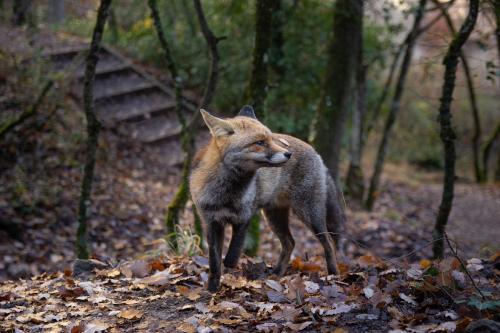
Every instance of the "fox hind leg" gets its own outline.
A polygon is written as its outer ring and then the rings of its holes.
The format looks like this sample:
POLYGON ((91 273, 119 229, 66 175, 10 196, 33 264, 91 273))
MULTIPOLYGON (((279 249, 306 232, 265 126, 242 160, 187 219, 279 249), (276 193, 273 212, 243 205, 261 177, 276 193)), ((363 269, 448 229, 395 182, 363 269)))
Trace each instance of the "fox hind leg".
POLYGON ((273 231, 279 239, 281 244, 281 253, 277 263, 273 270, 273 274, 280 275, 284 274, 286 270, 293 250, 295 245, 295 242, 291 234, 289 227, 289 222, 288 218, 289 208, 280 208, 278 209, 264 209, 264 216, 267 222, 273 231))
POLYGON ((326 212, 324 208, 315 203, 305 201, 303 204, 303 208, 294 210, 295 213, 304 224, 309 227, 323 247, 328 274, 339 274, 335 248, 333 242, 326 224, 326 212))

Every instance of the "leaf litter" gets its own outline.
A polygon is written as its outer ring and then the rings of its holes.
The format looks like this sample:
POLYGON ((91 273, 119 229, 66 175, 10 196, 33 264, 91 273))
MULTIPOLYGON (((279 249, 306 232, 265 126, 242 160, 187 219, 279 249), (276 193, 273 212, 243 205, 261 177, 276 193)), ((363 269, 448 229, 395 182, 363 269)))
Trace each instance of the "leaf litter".
POLYGON ((247 279, 245 269, 253 259, 243 258, 239 268, 223 275, 221 290, 213 295, 206 290, 202 276, 207 273, 206 257, 154 257, 125 262, 113 267, 94 269, 86 280, 80 280, 67 272, 38 275, 29 280, 9 281, 0 283, 0 328, 7 332, 33 332, 37 331, 60 332, 111 332, 155 330, 176 330, 182 332, 230 332, 234 330, 265 332, 333 332, 345 332, 361 330, 404 332, 459 332, 472 323, 488 318, 495 319, 499 304, 498 283, 499 256, 471 263, 484 266, 470 274, 485 292, 487 299, 476 298, 469 280, 456 281, 453 271, 462 273, 453 258, 405 268, 391 266, 379 258, 364 256, 348 266, 348 270, 339 276, 325 275, 311 268, 321 264, 298 259, 284 277, 269 276, 258 280, 247 279), (415 269, 422 271, 415 275, 415 269))

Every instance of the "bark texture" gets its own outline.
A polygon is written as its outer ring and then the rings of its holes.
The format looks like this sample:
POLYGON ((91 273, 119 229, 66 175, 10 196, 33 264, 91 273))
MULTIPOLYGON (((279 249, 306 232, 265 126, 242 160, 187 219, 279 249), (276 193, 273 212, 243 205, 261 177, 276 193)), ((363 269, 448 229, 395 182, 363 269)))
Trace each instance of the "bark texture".
POLYGON ((334 179, 338 182, 340 154, 346 119, 352 99, 353 85, 355 78, 359 42, 353 39, 359 37, 358 31, 362 15, 362 0, 339 0, 334 3, 332 36, 328 50, 328 58, 321 100, 317 110, 312 143, 323 158, 334 179))
MULTIPOLYGON (((475 91, 473 78, 470 69, 466 55, 461 49, 459 56, 466 79, 466 83, 467 87, 474 126, 474 132, 472 141, 473 155, 473 161, 475 178, 478 183, 485 181, 486 165, 481 166, 480 147, 480 142, 482 134, 480 116, 475 91)), ((437 0, 432 0, 435 5, 440 9, 441 13, 444 17, 449 30, 452 36, 455 36, 457 32, 453 22, 449 14, 443 5, 437 0)))
POLYGON ((400 109, 401 100, 403 95, 406 79, 411 62, 414 46, 418 35, 420 23, 424 15, 427 0, 420 0, 417 9, 412 27, 409 35, 407 44, 396 85, 395 91, 387 119, 384 128, 382 139, 379 146, 375 162, 375 165, 368 192, 366 203, 366 208, 370 210, 372 209, 376 198, 381 176, 386 153, 392 128, 400 109))
POLYGON ((364 190, 364 180, 361 161, 362 155, 362 146, 364 125, 363 121, 366 110, 366 76, 368 67, 364 62, 363 39, 363 4, 361 4, 361 19, 357 21, 358 25, 357 34, 359 35, 354 39, 358 41, 358 52, 356 68, 356 74, 354 94, 354 99, 352 105, 352 123, 350 144, 349 163, 348 171, 346 179, 346 188, 347 192, 352 198, 361 202, 363 198, 364 190))
POLYGON ((106 21, 108 14, 111 0, 101 0, 98 10, 96 24, 93 33, 90 48, 87 55, 84 82, 83 101, 87 124, 86 161, 84 169, 78 215, 78 225, 76 243, 76 254, 79 259, 88 259, 89 255, 87 237, 87 223, 88 213, 91 203, 91 193, 94 174, 95 160, 99 134, 101 126, 96 116, 94 108, 94 91, 95 71, 98 60, 98 54, 106 21))
POLYGON ((248 104, 253 106, 258 119, 265 120, 265 101, 267 96, 268 80, 268 67, 272 34, 272 25, 273 11, 276 5, 276 0, 256 0, 255 33, 255 38, 253 56, 253 61, 250 81, 247 93, 248 104))
POLYGON ((475 25, 477 19, 479 8, 479 0, 470 0, 468 14, 458 33, 452 41, 443 62, 445 69, 441 100, 439 110, 440 136, 444 146, 444 156, 445 162, 444 173, 443 190, 441 202, 436 220, 433 236, 433 254, 434 258, 442 258, 444 253, 444 234, 449 215, 452 207, 454 192, 455 168, 456 157, 454 140, 457 138, 451 123, 451 106, 456 77, 456 71, 462 47, 469 37, 475 25))

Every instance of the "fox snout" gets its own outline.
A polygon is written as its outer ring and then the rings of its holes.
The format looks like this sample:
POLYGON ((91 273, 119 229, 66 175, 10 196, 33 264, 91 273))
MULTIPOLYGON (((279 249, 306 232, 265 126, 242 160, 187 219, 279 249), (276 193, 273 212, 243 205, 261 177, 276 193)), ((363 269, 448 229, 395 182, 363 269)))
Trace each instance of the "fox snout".
POLYGON ((286 162, 291 158, 292 154, 291 152, 287 151, 283 152, 278 152, 269 157, 269 162, 272 164, 281 164, 286 162))

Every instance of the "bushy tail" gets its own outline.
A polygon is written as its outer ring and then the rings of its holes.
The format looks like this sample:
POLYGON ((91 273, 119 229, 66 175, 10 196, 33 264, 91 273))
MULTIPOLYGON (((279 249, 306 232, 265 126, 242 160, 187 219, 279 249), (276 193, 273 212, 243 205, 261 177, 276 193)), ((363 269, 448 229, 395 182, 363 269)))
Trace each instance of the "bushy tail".
POLYGON ((346 221, 346 218, 344 210, 344 200, 341 192, 330 175, 327 170, 327 200, 326 205, 327 213, 326 220, 328 230, 331 234, 335 243, 340 260, 345 258, 345 237, 342 236, 346 231, 345 225, 346 221))

